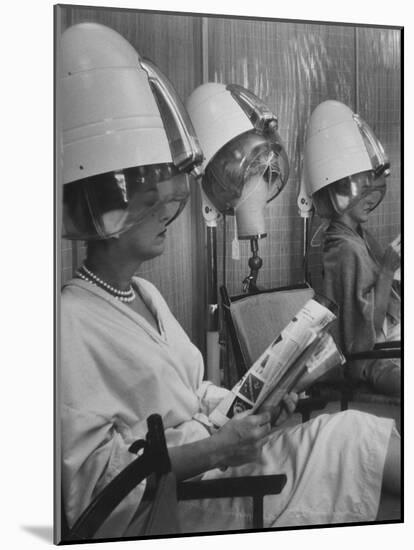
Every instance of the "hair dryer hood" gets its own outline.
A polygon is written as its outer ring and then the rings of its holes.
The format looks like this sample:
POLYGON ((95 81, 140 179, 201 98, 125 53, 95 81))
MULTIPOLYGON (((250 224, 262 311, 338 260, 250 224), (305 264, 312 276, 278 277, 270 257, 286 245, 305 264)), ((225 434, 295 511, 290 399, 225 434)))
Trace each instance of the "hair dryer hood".
POLYGON ((277 130, 278 126, 277 118, 259 98, 241 86, 216 84, 211 83, 199 87, 191 96, 187 105, 188 110, 206 157, 205 169, 202 185, 204 191, 211 202, 220 212, 237 215, 238 238, 250 238, 256 236, 264 236, 265 231, 264 214, 264 206, 279 194, 288 180, 289 166, 287 155, 277 130))
POLYGON ((143 60, 128 41, 115 31, 102 25, 93 23, 80 23, 69 28, 62 34, 61 43, 62 149, 63 195, 63 237, 84 240, 107 238, 118 235, 140 222, 152 211, 161 206, 167 209, 170 222, 181 212, 189 195, 189 180, 187 173, 199 174, 198 167, 202 160, 202 153, 190 119, 172 85, 156 66, 147 60, 143 60))
POLYGON ((248 238, 265 234, 264 211, 266 204, 279 194, 287 181, 288 171, 288 163, 287 156, 283 147, 278 140, 273 140, 256 130, 252 129, 231 141, 220 150, 207 165, 201 186, 214 206, 222 213, 235 214, 237 218, 238 238, 248 238))
POLYGON ((62 35, 61 43, 62 65, 61 77, 62 101, 63 180, 65 184, 69 182, 100 174, 135 166, 173 162, 165 128, 145 71, 141 65, 138 53, 122 36, 110 28, 94 23, 83 23, 68 28, 62 35))
POLYGON ((363 196, 372 195, 372 210, 380 203, 385 193, 385 178, 389 173, 389 161, 380 142, 366 122, 345 105, 337 101, 329 100, 320 104, 312 114, 307 131, 304 156, 304 171, 307 190, 312 197, 318 214, 323 217, 330 217, 336 214, 340 214, 353 207, 363 196))

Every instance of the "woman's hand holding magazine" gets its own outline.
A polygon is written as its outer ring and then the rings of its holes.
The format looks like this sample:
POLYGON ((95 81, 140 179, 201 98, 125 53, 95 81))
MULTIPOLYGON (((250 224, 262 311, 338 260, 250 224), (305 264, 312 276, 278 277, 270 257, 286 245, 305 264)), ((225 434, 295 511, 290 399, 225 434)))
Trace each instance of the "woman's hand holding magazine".
POLYGON ((294 392, 288 392, 283 398, 281 403, 275 407, 264 405, 261 409, 261 411, 269 411, 271 415, 271 419, 270 422, 272 427, 278 427, 288 420, 294 413, 296 409, 299 398, 298 394, 294 392))

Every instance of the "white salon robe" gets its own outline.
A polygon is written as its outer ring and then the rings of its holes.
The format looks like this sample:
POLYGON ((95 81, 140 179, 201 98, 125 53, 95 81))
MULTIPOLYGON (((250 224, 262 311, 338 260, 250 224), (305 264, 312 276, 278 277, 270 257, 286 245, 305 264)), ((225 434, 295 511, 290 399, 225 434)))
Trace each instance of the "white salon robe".
MULTIPOLYGON (((227 391, 203 380, 203 358, 173 316, 161 295, 150 282, 135 277, 134 283, 158 320, 160 333, 153 329, 145 319, 98 287, 77 279, 68 283, 63 290, 61 304, 61 350, 60 385, 63 493, 67 517, 71 524, 97 493, 135 457, 127 450, 132 442, 146 435, 146 418, 153 413, 159 413, 163 419, 168 446, 174 446, 208 437, 208 432, 201 423, 227 391)), ((261 462, 221 471, 213 470, 204 474, 205 478, 272 473, 286 473, 288 480, 282 494, 265 498, 265 526, 303 525, 375 520, 382 482, 382 471, 393 422, 354 411, 332 415, 322 415, 306 424, 275 432, 264 450, 261 462)), ((213 501, 195 501, 179 503, 182 532, 251 528, 251 499, 221 499, 213 501)), ((118 507, 97 535, 101 537, 117 537, 136 534, 131 523, 144 490, 141 483, 118 507)))

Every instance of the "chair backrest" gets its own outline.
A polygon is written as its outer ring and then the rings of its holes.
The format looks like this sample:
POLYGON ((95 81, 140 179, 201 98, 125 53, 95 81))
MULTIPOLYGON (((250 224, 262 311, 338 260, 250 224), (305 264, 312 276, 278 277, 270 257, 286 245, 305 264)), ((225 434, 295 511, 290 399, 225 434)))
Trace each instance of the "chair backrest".
POLYGON ((260 355, 273 339, 278 335, 294 316, 315 293, 313 289, 306 284, 298 285, 267 290, 252 294, 230 297, 225 286, 220 288, 226 322, 232 343, 239 375, 243 374, 260 355))

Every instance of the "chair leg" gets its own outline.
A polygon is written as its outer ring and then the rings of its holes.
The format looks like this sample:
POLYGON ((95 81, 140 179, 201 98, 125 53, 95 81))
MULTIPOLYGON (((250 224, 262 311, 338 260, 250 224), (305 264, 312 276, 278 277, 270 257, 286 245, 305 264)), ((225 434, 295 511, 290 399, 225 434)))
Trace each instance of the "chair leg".
POLYGON ((253 498, 253 528, 256 529, 262 529, 263 527, 263 496, 256 496, 254 497, 253 498))
POLYGON ((352 401, 352 391, 347 388, 341 391, 340 407, 342 412, 343 411, 348 410, 349 406, 349 402, 352 401))
POLYGON ((304 423, 310 420, 310 410, 305 410, 307 411, 302 412, 302 423, 304 423))

